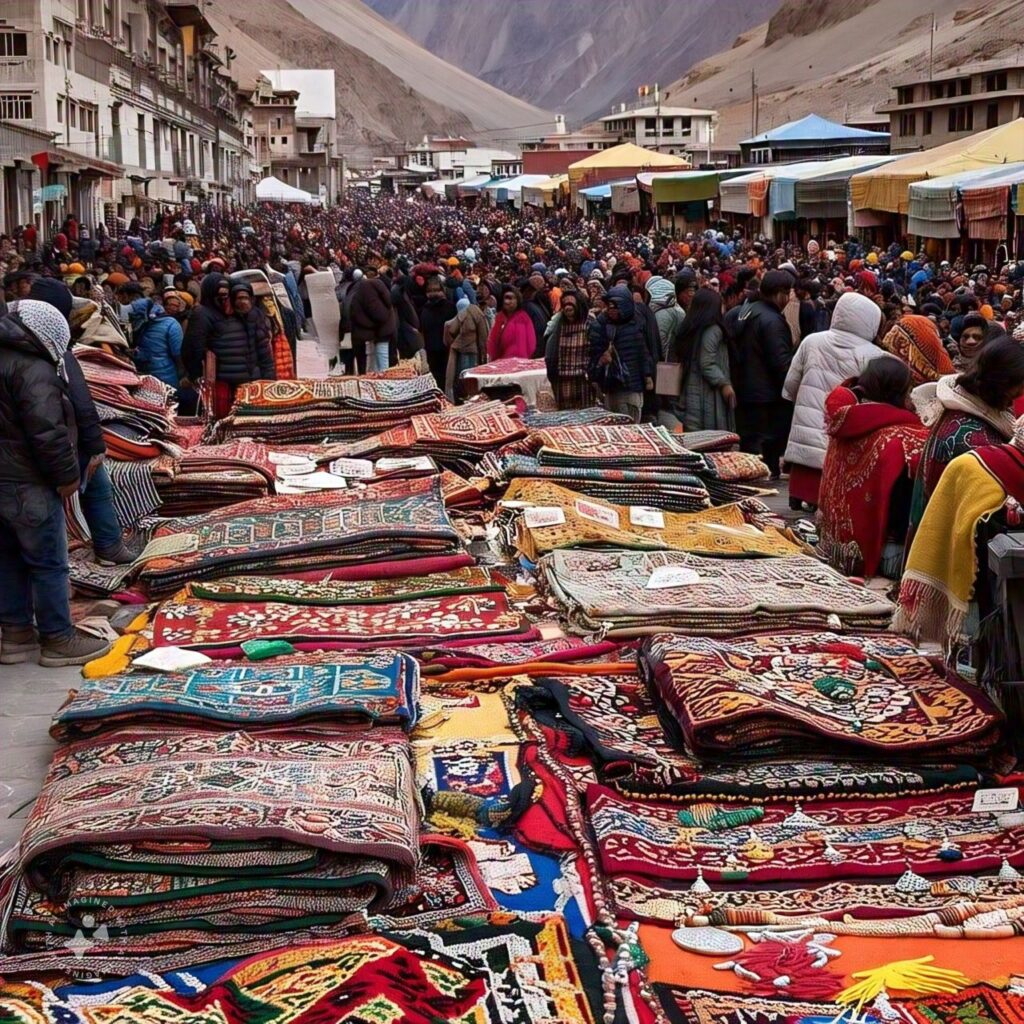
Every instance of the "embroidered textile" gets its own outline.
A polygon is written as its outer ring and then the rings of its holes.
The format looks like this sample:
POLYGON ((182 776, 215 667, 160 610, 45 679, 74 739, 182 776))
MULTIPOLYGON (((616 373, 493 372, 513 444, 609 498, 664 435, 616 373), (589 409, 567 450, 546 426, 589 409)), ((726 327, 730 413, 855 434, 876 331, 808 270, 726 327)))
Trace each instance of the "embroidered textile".
POLYGON ((373 604, 326 606, 253 601, 239 602, 213 601, 192 597, 183 591, 160 606, 153 624, 153 646, 182 646, 206 651, 220 657, 234 656, 245 640, 286 640, 300 649, 316 650, 327 644, 354 647, 417 647, 461 640, 472 641, 487 638, 531 639, 539 634, 522 615, 510 608, 506 594, 499 592, 447 596, 373 604))
POLYGON ((585 409, 553 412, 528 409, 520 417, 529 430, 537 431, 552 427, 577 426, 589 424, 612 425, 626 425, 632 422, 630 418, 624 414, 611 412, 599 406, 590 406, 585 409))
POLYGON ((538 459, 542 465, 594 466, 611 465, 621 468, 656 467, 671 471, 693 471, 705 467, 704 457, 686 448, 678 438, 663 427, 647 424, 616 426, 585 424, 578 426, 555 427, 536 431, 530 436, 534 447, 539 448, 538 459))
POLYGON ((884 597, 846 579, 819 561, 802 555, 783 559, 718 559, 677 552, 662 552, 558 550, 541 561, 542 578, 575 630, 585 633, 600 629, 612 637, 638 636, 668 630, 711 636, 726 636, 764 628, 835 628, 858 629, 886 628, 894 608, 884 597), (653 589, 647 586, 654 571, 671 567, 691 570, 698 577, 683 585, 653 589))
POLYGON ((318 605, 374 604, 428 597, 450 596, 454 594, 501 592, 506 588, 486 568, 470 566, 443 573, 376 580, 334 580, 318 582, 281 578, 250 576, 227 577, 220 580, 190 584, 187 589, 191 596, 211 601, 273 601, 286 603, 318 605))
POLYGON ((400 730, 378 728, 364 734, 328 739, 169 729, 153 730, 127 728, 59 748, 52 759, 41 793, 29 816, 18 849, 20 869, 32 879, 46 875, 46 867, 74 847, 96 843, 137 842, 178 839, 245 840, 273 838, 350 855, 376 857, 410 868, 416 863, 417 816, 407 738, 400 730))
POLYGON ((387 481, 356 489, 260 499, 204 515, 178 520, 157 530, 156 540, 167 540, 183 533, 197 537, 195 550, 148 561, 140 576, 154 592, 166 593, 188 581, 251 572, 274 575, 296 568, 329 568, 354 562, 399 560, 421 555, 445 555, 460 552, 461 544, 445 513, 438 478, 387 481))
MULTIPOLYGON (((705 452, 703 456, 707 468, 704 472, 710 478, 721 481, 736 482, 746 482, 764 480, 770 476, 769 469, 760 456, 736 451, 723 451, 719 452, 705 452)), ((690 435, 684 435, 684 439, 689 443, 690 435)))
POLYGON ((958 992, 927 996, 900 1002, 899 1006, 915 1024, 965 1024, 969 1021, 1005 1024, 1024 1024, 1024 996, 987 985, 973 985, 958 992))
POLYGON ((222 668, 210 666, 184 674, 125 674, 84 680, 55 715, 50 733, 59 743, 132 723, 236 727, 240 725, 261 726, 314 719, 342 725, 399 725, 409 729, 416 722, 419 693, 419 669, 415 659, 400 653, 382 651, 378 653, 289 656, 268 662, 239 664, 222 668))
POLYGON ((853 879, 898 879, 908 869, 921 876, 971 875, 998 870, 1004 859, 1011 864, 1024 863, 1024 827, 1001 827, 990 812, 972 812, 973 792, 884 799, 804 802, 796 812, 790 803, 741 804, 636 802, 596 784, 586 791, 587 817, 595 836, 602 866, 607 874, 643 878, 676 885, 697 880, 698 870, 711 886, 808 883, 853 879), (947 862, 939 854, 949 846, 961 853, 961 859, 947 862))
POLYGON ((773 526, 763 530, 747 523, 740 508, 734 505, 688 514, 663 512, 664 528, 637 525, 633 522, 630 509, 580 497, 574 492, 549 481, 520 478, 512 482, 505 495, 504 501, 523 502, 533 506, 561 508, 565 523, 548 526, 530 527, 522 516, 518 521, 516 544, 526 557, 535 562, 542 554, 561 548, 600 545, 658 550, 671 549, 718 556, 739 555, 791 556, 800 554, 802 549, 773 526))
POLYGON ((886 760, 920 763, 930 757, 961 759, 983 765, 996 756, 1003 725, 1002 714, 981 690, 946 673, 940 659, 920 655, 909 641, 891 634, 861 637, 806 633, 776 636, 761 634, 729 640, 662 635, 645 642, 640 661, 648 678, 678 724, 688 750, 698 755, 722 755, 745 758, 788 751, 865 756, 884 754, 886 760))

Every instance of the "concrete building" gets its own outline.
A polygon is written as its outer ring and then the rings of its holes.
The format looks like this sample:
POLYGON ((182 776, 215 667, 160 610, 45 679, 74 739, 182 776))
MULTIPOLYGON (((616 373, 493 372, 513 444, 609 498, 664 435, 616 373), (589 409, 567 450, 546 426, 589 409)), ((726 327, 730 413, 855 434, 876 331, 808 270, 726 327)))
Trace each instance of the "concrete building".
POLYGON ((662 153, 687 157, 694 166, 706 161, 714 146, 714 127, 718 112, 708 109, 671 106, 667 104, 646 100, 640 105, 631 107, 621 103, 617 110, 598 119, 612 145, 627 142, 662 153))
POLYGON ((1004 60, 982 62, 936 73, 929 77, 918 75, 895 83, 891 100, 877 108, 878 114, 888 116, 894 153, 928 149, 963 138, 973 133, 1005 124, 1024 115, 1024 64, 1004 60))
MULTIPOLYGON (((28 157, 38 169, 36 216, 46 232, 72 211, 89 224, 103 218, 111 228, 137 214, 143 216, 159 204, 196 200, 221 204, 246 197, 251 185, 238 93, 230 75, 228 54, 223 59, 215 49, 215 34, 205 18, 200 0, 5 0, 0 7, 0 119, 35 135, 28 157)), ((15 212, 23 218, 21 202, 15 212)))

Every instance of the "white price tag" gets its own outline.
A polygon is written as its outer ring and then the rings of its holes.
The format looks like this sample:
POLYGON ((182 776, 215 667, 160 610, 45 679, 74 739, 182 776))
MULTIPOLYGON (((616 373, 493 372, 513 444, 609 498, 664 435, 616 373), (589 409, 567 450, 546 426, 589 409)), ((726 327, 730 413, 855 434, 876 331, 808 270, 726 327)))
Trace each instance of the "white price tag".
POLYGON ((292 486, 301 490, 319 490, 342 489, 347 488, 347 481, 342 477, 328 472, 317 472, 315 473, 289 478, 288 483, 292 486))
POLYGON ((1018 788, 1009 787, 1007 788, 983 789, 976 791, 973 802, 972 811, 977 812, 998 813, 1017 810, 1019 798, 1018 788))
POLYGON ((330 472, 341 477, 360 479, 368 478, 374 476, 374 467, 372 462, 368 460, 341 458, 330 463, 330 472))
POLYGON ((284 465, 299 465, 308 463, 311 460, 306 456, 292 453, 278 452, 271 451, 267 453, 267 458, 270 463, 277 466, 284 465))
POLYGON ((577 499, 575 503, 576 512, 584 518, 612 528, 619 528, 619 515, 615 509, 582 499, 577 499))
POLYGON ((646 585, 646 589, 667 589, 691 585, 701 582, 701 576, 694 570, 684 566, 658 566, 651 574, 646 585))
POLYGON ((376 472, 387 472, 405 470, 433 470, 434 466, 429 457, 423 456, 421 457, 393 458, 383 458, 376 460, 376 472))
POLYGON ((310 460, 306 460, 301 463, 285 463, 277 465, 276 470, 278 478, 286 478, 300 476, 314 473, 317 469, 317 464, 310 460))
POLYGON ((544 527, 564 524, 566 520, 564 510, 559 507, 542 507, 538 506, 527 509, 524 514, 524 520, 527 527, 532 528, 544 527))
POLYGON ((632 525, 660 529, 665 529, 665 521, 663 512, 655 508, 640 506, 630 506, 630 521, 632 525))

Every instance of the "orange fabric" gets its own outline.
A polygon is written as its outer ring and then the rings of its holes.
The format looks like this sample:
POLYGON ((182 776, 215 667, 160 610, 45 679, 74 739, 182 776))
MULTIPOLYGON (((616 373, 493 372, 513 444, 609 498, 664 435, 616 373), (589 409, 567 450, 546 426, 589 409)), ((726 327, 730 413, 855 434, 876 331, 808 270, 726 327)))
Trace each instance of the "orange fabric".
POLYGON ((453 669, 445 673, 431 676, 431 680, 445 683, 509 677, 519 675, 536 676, 608 674, 636 673, 636 662, 604 662, 593 664, 574 665, 567 663, 542 661, 525 663, 518 665, 513 664, 483 668, 472 667, 453 669))
MULTIPOLYGON (((1000 984, 1024 965, 1024 938, 961 940, 930 938, 874 938, 839 936, 831 945, 842 952, 841 956, 832 960, 829 969, 849 983, 854 972, 878 967, 890 962, 931 955, 935 957, 934 966, 960 970, 972 980, 1000 984)), ((650 981, 686 985, 693 988, 744 993, 750 988, 733 971, 716 971, 712 965, 730 959, 725 956, 707 956, 685 952, 671 938, 673 929, 666 926, 640 925, 640 941, 651 961, 648 970, 650 981)))

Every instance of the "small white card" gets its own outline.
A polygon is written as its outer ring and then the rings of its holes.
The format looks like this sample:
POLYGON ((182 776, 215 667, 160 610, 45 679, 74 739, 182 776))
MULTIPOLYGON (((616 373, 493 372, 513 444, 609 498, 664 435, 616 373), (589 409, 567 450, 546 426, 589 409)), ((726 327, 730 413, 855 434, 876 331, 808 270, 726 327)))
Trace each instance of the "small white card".
POLYGON ((317 464, 311 460, 306 460, 300 463, 285 463, 277 465, 276 470, 278 477, 284 478, 300 476, 314 473, 317 469, 317 464))
POLYGON ((331 462, 329 468, 331 473, 342 477, 358 479, 371 478, 374 474, 374 467, 372 461, 359 459, 340 458, 331 462))
POLYGON ((576 512, 584 518, 615 529, 619 528, 619 514, 615 509, 588 501, 584 499, 577 499, 575 503, 576 512))
POLYGON ((323 471, 306 475, 289 478, 288 483, 301 490, 318 490, 341 489, 347 488, 347 482, 343 477, 323 471))
POLYGON ((292 453, 278 452, 271 451, 267 453, 267 458, 270 463, 277 466, 284 465, 293 465, 304 464, 310 461, 308 457, 292 453))
POLYGON ((433 470, 434 466, 429 457, 423 456, 419 457, 395 458, 383 458, 376 460, 376 472, 388 472, 404 470, 424 470, 429 471, 433 470))
POLYGON ((1018 788, 1009 787, 1007 788, 982 789, 975 791, 972 812, 999 813, 1016 810, 1019 802, 1018 788))
POLYGON ((642 506, 630 506, 630 521, 632 525, 660 529, 665 529, 665 521, 663 512, 659 509, 642 506))
POLYGON ((545 527, 564 524, 566 520, 564 510, 559 507, 544 507, 538 506, 527 509, 524 514, 524 520, 527 527, 532 528, 545 527))
POLYGON ((200 652, 178 647, 166 647, 154 648, 133 660, 132 666, 158 672, 181 672, 211 663, 212 659, 208 656, 200 652))
POLYGON ((694 570, 684 566, 658 566, 651 574, 646 585, 646 589, 667 589, 691 585, 701 582, 701 576, 694 570))

